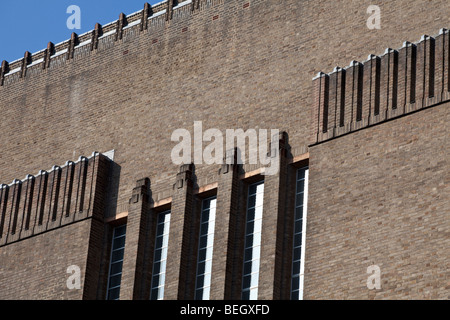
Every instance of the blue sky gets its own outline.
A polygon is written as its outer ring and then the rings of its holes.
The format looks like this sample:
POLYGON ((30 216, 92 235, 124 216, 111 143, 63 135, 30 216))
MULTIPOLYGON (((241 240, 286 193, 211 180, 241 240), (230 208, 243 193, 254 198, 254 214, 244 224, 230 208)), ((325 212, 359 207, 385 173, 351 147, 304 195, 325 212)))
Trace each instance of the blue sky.
POLYGON ((72 32, 80 34, 93 29, 97 22, 103 25, 107 23, 118 19, 120 13, 130 14, 142 9, 145 2, 152 4, 160 3, 163 0, 49 0, 0 0, 0 61, 5 60, 10 62, 23 57, 25 50, 33 53, 45 48, 50 41, 56 44, 62 41, 69 39, 72 32), (67 13, 67 8, 72 5, 77 5, 81 11, 81 29, 77 29, 71 30, 67 28, 67 20, 72 15, 67 13))

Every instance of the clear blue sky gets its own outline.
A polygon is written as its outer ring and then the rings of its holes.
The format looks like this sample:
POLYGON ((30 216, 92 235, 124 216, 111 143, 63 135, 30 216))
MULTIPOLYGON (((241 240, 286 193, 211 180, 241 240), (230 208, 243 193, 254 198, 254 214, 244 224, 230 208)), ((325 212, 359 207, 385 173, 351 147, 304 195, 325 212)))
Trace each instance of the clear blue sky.
POLYGON ((10 62, 23 57, 25 50, 33 53, 45 48, 50 41, 56 44, 62 41, 69 39, 72 32, 80 34, 93 29, 97 22, 103 25, 107 23, 118 19, 120 13, 130 14, 143 9, 145 1, 153 5, 163 0, 40 0, 0 0, 0 61, 5 60, 10 62), (81 29, 77 29, 71 30, 67 28, 67 20, 72 15, 67 13, 67 8, 71 5, 75 5, 79 7, 81 11, 81 29))

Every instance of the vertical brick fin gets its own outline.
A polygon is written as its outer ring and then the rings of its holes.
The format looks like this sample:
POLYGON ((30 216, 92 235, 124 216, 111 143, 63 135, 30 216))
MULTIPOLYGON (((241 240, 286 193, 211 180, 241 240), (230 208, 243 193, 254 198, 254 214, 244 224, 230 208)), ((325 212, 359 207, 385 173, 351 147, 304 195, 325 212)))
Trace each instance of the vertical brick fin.
POLYGON ((346 80, 344 90, 345 90, 344 99, 344 105, 343 114, 341 114, 340 122, 340 126, 344 126, 346 128, 345 131, 349 131, 351 124, 353 121, 353 113, 355 96, 354 93, 356 88, 355 85, 355 67, 356 61, 352 61, 349 67, 345 69, 346 76, 346 80), (342 121, 342 115, 344 120, 342 121))
POLYGON ((16 191, 15 185, 8 187, 7 196, 5 196, 5 198, 4 213, 2 218, 3 220, 3 226, 2 237, 0 241, 0 245, 5 245, 8 241, 8 237, 10 233, 11 227, 12 214, 14 206, 13 204, 15 193, 15 189, 16 191))
POLYGON ((439 35, 435 39, 435 46, 436 50, 435 55, 435 92, 436 102, 440 102, 443 100, 444 94, 448 86, 448 58, 449 50, 448 52, 449 44, 448 46, 449 36, 449 31, 445 29, 441 29, 439 35))
POLYGON ((434 38, 424 35, 421 39, 417 46, 417 72, 416 95, 416 100, 417 108, 422 108, 426 102, 430 95, 434 95, 434 55, 435 51, 434 47, 435 43, 434 38))
POLYGON ((317 77, 313 80, 314 84, 315 107, 313 109, 314 114, 313 116, 315 120, 315 125, 313 129, 313 136, 312 140, 318 142, 321 138, 321 133, 327 132, 328 124, 328 120, 329 98, 328 96, 329 92, 329 76, 323 73, 319 73, 317 77))
POLYGON ((55 182, 55 172, 56 171, 52 170, 51 171, 47 173, 47 180, 45 192, 45 202, 43 206, 43 214, 40 216, 39 223, 42 227, 39 230, 39 232, 46 231, 48 227, 49 222, 51 221, 52 215, 52 211, 54 204, 53 205, 54 199, 54 190, 56 185, 55 182))
POLYGON ((166 17, 166 21, 172 20, 173 16, 173 12, 174 2, 177 0, 168 0, 167 3, 166 17))
POLYGON ((31 175, 28 175, 23 187, 25 200, 24 207, 24 221, 21 238, 28 235, 28 231, 32 230, 33 224, 32 225, 33 213, 33 200, 35 184, 35 177, 31 175))
POLYGON ((333 132, 333 136, 334 134, 335 129, 337 126, 337 122, 336 118, 337 114, 337 89, 340 85, 340 80, 338 76, 337 72, 332 72, 329 76, 329 80, 328 101, 328 126, 327 131, 332 132, 333 132))
POLYGON ((151 7, 149 3, 147 1, 144 5, 144 8, 141 15, 140 30, 141 31, 147 30, 148 28, 148 19, 150 12, 151 7))
POLYGON ((98 193, 101 192, 102 184, 102 180, 99 176, 99 174, 103 174, 103 170, 99 170, 100 163, 103 156, 97 153, 94 153, 89 162, 89 171, 92 175, 92 179, 88 183, 90 184, 89 189, 89 206, 86 214, 89 216, 98 215, 97 211, 101 211, 101 207, 99 210, 97 208, 99 205, 98 197, 98 193))
POLYGON ((56 227, 55 228, 60 226, 63 219, 65 217, 67 205, 67 201, 66 197, 68 186, 69 188, 69 183, 68 179, 70 178, 69 172, 69 168, 67 165, 60 169, 60 180, 59 184, 58 203, 57 209, 56 218, 52 223, 52 227, 56 227))
POLYGON ((370 58, 370 70, 371 68, 370 77, 370 88, 369 92, 370 96, 369 106, 370 110, 370 116, 372 119, 380 113, 381 89, 381 59, 379 56, 371 55, 370 58))
POLYGON ((7 208, 9 193, 9 186, 5 185, 1 185, 0 188, 0 245, 2 245, 6 243, 8 228, 6 224, 7 220, 6 218, 7 214, 7 208))
POLYGON ((61 224, 66 223, 64 222, 70 221, 70 216, 72 205, 72 201, 74 185, 75 167, 75 166, 74 162, 70 161, 66 163, 67 167, 66 178, 65 192, 64 203, 64 207, 63 218, 61 224))
POLYGON ((86 198, 86 185, 88 170, 88 159, 85 157, 81 157, 79 162, 80 168, 80 179, 79 192, 79 196, 78 209, 77 207, 78 213, 84 212, 84 210, 86 206, 85 202, 86 198))
POLYGON ((9 63, 5 60, 3 60, 1 65, 0 74, 0 86, 2 86, 4 85, 5 73, 6 75, 9 71, 9 63))
POLYGON ((192 0, 191 7, 191 11, 194 11, 199 9, 200 7, 200 0, 192 0))
POLYGON ((44 185, 47 178, 45 174, 40 174, 35 177, 35 184, 33 193, 31 215, 31 216, 28 234, 32 235, 36 234, 40 230, 39 222, 39 218, 41 214, 41 210, 43 209, 43 202, 46 200, 42 198, 45 197, 45 192, 43 192, 44 185))
POLYGON ((347 71, 348 80, 346 86, 345 114, 345 118, 347 119, 346 124, 352 129, 357 121, 361 121, 362 117, 362 96, 363 74, 363 66, 360 62, 352 61, 347 71))
POLYGON ((362 101, 362 107, 361 105, 362 113, 362 118, 365 119, 368 124, 373 111, 374 99, 374 93, 373 86, 374 82, 373 78, 373 74, 375 70, 374 65, 374 55, 369 55, 368 60, 364 64, 364 69, 362 83, 362 95, 364 98, 362 101))
POLYGON ((33 235, 36 218, 36 204, 35 197, 37 196, 36 191, 36 179, 33 175, 28 175, 25 182, 23 187, 24 205, 24 217, 23 226, 20 235, 20 239, 24 239, 33 235))
POLYGON ((11 237, 10 242, 15 241, 21 239, 23 234, 25 234, 24 229, 26 229, 27 220, 29 216, 29 210, 30 206, 29 197, 30 199, 29 185, 30 181, 28 177, 21 183, 21 187, 20 196, 18 210, 16 221, 15 232, 11 237))
POLYGON ((50 41, 47 45, 47 48, 44 53, 44 63, 42 64, 42 68, 44 69, 48 69, 50 65, 51 57, 55 52, 55 47, 53 43, 51 42, 50 41))
POLYGON ((412 63, 412 49, 413 45, 409 42, 404 42, 403 47, 399 49, 398 56, 398 90, 397 88, 398 100, 397 105, 399 112, 404 113, 406 109, 406 105, 410 103, 411 91, 411 71, 413 67, 412 63))
POLYGON ((381 71, 384 72, 382 83, 386 86, 382 88, 386 90, 385 102, 381 101, 382 105, 381 111, 383 112, 383 116, 387 119, 391 116, 392 110, 397 109, 398 103, 398 51, 391 49, 387 49, 382 59, 382 63, 384 61, 384 65, 385 69, 381 71))
POLYGON ((123 36, 123 29, 126 25, 126 16, 124 13, 120 13, 119 18, 117 21, 117 24, 115 37, 115 41, 120 40, 122 40, 123 36))
POLYGON ((103 33, 102 29, 102 25, 98 23, 96 23, 95 27, 92 33, 91 40, 90 49, 91 51, 99 49, 98 48, 99 38, 102 34, 103 33))
POLYGON ((10 234, 14 235, 15 236, 10 238, 12 239, 8 239, 8 242, 17 240, 19 237, 22 226, 23 220, 23 210, 24 206, 23 199, 23 184, 20 180, 16 180, 15 187, 16 187, 14 203, 15 206, 14 211, 13 218, 13 222, 10 234))
POLYGON ((77 216, 79 203, 80 199, 80 190, 81 190, 80 186, 82 178, 82 171, 81 173, 82 168, 81 163, 75 163, 74 166, 74 173, 72 191, 71 195, 70 214, 70 220, 73 221, 77 220, 77 216))
POLYGON ((88 160, 86 169, 87 171, 86 177, 85 196, 85 207, 84 205, 85 216, 87 217, 92 215, 92 207, 94 199, 94 195, 93 192, 95 192, 94 188, 97 175, 98 155, 94 154, 92 158, 88 160))
POLYGON ((337 69, 338 76, 340 83, 339 87, 336 88, 336 104, 337 102, 336 113, 337 117, 336 121, 339 121, 338 126, 339 127, 344 127, 345 123, 345 99, 346 77, 347 77, 345 69, 339 69, 338 71, 337 69))
POLYGON ((59 196, 61 185, 61 169, 58 165, 53 168, 52 185, 52 189, 51 198, 49 202, 50 206, 49 215, 49 223, 57 220, 58 211, 59 203, 59 196))
POLYGON ((22 78, 26 77, 27 70, 27 66, 31 63, 32 59, 32 55, 30 52, 26 51, 24 55, 24 57, 22 61, 21 69, 20 78, 22 78))
POLYGON ((14 241, 16 237, 17 226, 18 222, 18 217, 20 209, 20 202, 21 196, 22 182, 19 180, 15 180, 13 184, 12 189, 11 196, 12 194, 11 202, 10 211, 9 209, 10 220, 9 225, 10 223, 8 238, 7 237, 7 242, 14 241))
POLYGON ((110 160, 105 156, 96 152, 89 161, 93 163, 93 177, 91 187, 90 186, 91 192, 90 208, 88 211, 90 216, 99 219, 103 219, 105 214, 106 206, 106 195, 108 187, 108 179, 110 164, 110 160))
POLYGON ((58 166, 54 166, 52 170, 53 171, 49 178, 51 179, 50 182, 52 184, 50 197, 49 200, 49 218, 47 224, 47 230, 53 229, 59 227, 61 222, 61 215, 62 217, 61 207, 64 200, 61 194, 64 194, 63 176, 62 172, 63 172, 62 168, 58 166))
POLYGON ((73 59, 74 55, 74 51, 75 47, 78 43, 78 36, 74 31, 71 35, 71 39, 69 41, 67 55, 67 60, 73 59))
POLYGON ((394 51, 390 48, 387 48, 384 54, 380 57, 381 61, 380 78, 380 102, 379 117, 377 120, 381 121, 386 119, 387 110, 390 108, 390 95, 392 91, 391 88, 392 83, 391 72, 392 67, 391 60, 391 52, 394 51))

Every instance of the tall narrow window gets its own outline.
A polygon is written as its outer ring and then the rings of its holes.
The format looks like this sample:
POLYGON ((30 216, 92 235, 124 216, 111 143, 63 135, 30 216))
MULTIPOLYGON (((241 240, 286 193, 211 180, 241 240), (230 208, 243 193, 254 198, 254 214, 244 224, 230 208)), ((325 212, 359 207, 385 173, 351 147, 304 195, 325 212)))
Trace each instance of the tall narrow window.
POLYGON ((249 186, 246 218, 245 235, 245 244, 243 269, 242 300, 256 300, 258 296, 258 287, 259 277, 260 257, 261 237, 262 223, 264 186, 263 181, 249 186))
POLYGON ((303 300, 303 294, 304 267, 305 255, 305 236, 306 230, 307 208, 308 187, 309 169, 310 168, 306 167, 297 170, 296 184, 295 213, 294 222, 293 253, 292 273, 291 292, 291 300, 303 300))
POLYGON ((162 300, 164 297, 164 290, 165 280, 166 266, 168 243, 169 238, 170 218, 171 214, 170 211, 158 213, 156 235, 154 251, 153 269, 152 276, 151 292, 150 299, 153 300, 162 300))
POLYGON ((113 235, 111 252, 109 273, 107 291, 107 300, 119 300, 123 261, 125 244, 126 230, 126 224, 118 227, 114 228, 113 235))
POLYGON ((195 299, 198 300, 209 300, 210 296, 211 276, 213 249, 216 209, 216 197, 203 200, 202 205, 200 228, 200 232, 198 254, 195 299))

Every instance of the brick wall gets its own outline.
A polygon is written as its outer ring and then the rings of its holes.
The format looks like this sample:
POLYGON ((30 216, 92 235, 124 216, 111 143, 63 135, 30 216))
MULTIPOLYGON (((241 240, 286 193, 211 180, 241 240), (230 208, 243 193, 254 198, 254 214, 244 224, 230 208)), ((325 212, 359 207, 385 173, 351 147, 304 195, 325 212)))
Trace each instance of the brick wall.
POLYGON ((449 132, 447 128, 450 104, 446 103, 415 113, 311 147, 308 221, 307 225, 305 295, 306 299, 448 299, 448 271, 450 266, 448 209, 450 180, 449 167, 449 132), (366 269, 373 264, 381 268, 381 290, 368 290, 366 283, 369 276, 366 269))
MULTIPOLYGON (((169 262, 183 270, 170 270, 168 297, 189 297, 194 258, 179 264, 182 258, 195 247, 195 216, 185 216, 196 211, 194 194, 203 186, 218 183, 218 211, 225 214, 218 220, 228 224, 216 240, 223 255, 213 267, 220 280, 211 289, 214 298, 240 297, 243 223, 247 179, 240 178, 260 165, 247 165, 226 177, 218 176, 219 165, 196 165, 193 186, 181 191, 177 199, 173 187, 180 169, 169 159, 172 148, 171 135, 175 129, 186 128, 192 133, 194 121, 203 121, 203 131, 214 127, 222 130, 243 128, 279 129, 289 135, 289 161, 311 153, 311 222, 306 258, 311 260, 306 278, 307 298, 327 297, 331 289, 341 285, 341 297, 364 296, 359 279, 350 289, 345 276, 323 263, 323 250, 331 250, 333 244, 322 239, 329 237, 342 241, 348 230, 332 229, 322 211, 346 202, 337 192, 359 193, 361 186, 343 178, 338 191, 328 185, 337 172, 342 174, 332 159, 351 161, 344 152, 356 141, 372 150, 373 159, 379 160, 388 145, 401 145, 391 133, 404 130, 401 137, 405 139, 412 126, 419 140, 412 143, 416 151, 428 148, 442 156, 444 151, 425 139, 441 139, 443 134, 434 125, 447 116, 441 105, 310 147, 312 133, 317 134, 321 112, 317 112, 311 79, 320 71, 348 65, 351 60, 363 61, 368 54, 381 55, 387 47, 399 48, 404 41, 417 41, 424 34, 435 35, 448 24, 450 9, 447 0, 385 1, 381 4, 382 26, 381 30, 369 30, 366 25, 369 2, 361 0, 351 2, 279 0, 200 0, 173 6, 170 1, 128 17, 121 15, 118 21, 104 26, 96 25, 93 32, 80 37, 72 33, 70 40, 56 47, 51 44, 42 52, 34 56, 26 52, 23 60, 10 64, 2 63, 0 74, 0 108, 2 115, 0 126, 0 181, 4 183, 84 154, 115 150, 114 188, 108 195, 108 219, 128 211, 133 236, 127 244, 125 266, 143 268, 125 271, 123 298, 148 297, 153 231, 145 236, 145 227, 152 229, 155 211, 149 207, 174 198, 177 219, 183 224, 171 230, 171 241, 178 239, 169 262), (148 204, 130 203, 137 182, 148 177, 151 183, 148 204), (326 287, 321 281, 327 277, 322 270, 330 270, 331 287, 326 287), (370 135, 379 136, 379 141, 371 140, 370 135), (410 127, 408 119, 416 119, 410 127)), ((264 263, 268 270, 281 270, 279 275, 268 273, 261 282, 266 286, 260 293, 263 298, 288 297, 290 248, 289 216, 282 218, 283 207, 292 208, 292 198, 284 199, 283 191, 292 181, 292 167, 285 162, 282 176, 267 180, 269 187, 265 189, 265 211, 267 235, 277 233, 272 242, 264 237, 264 263)), ((105 297, 111 225, 95 222, 89 232, 93 251, 86 253, 86 242, 78 248, 88 256, 89 263, 100 265, 97 271, 87 270, 92 284, 98 278, 98 289, 85 290, 82 298, 105 297)), ((331 93, 342 94, 343 120, 355 117, 348 107, 360 103, 354 91, 330 86, 331 93)), ((411 172, 417 169, 407 160, 417 153, 400 153, 396 164, 411 172)), ((354 170, 371 171, 370 163, 346 167, 349 177, 354 170)), ((434 286, 433 295, 442 295, 442 288, 430 280, 421 284, 434 286)), ((383 84, 379 99, 387 102, 386 94, 394 88, 383 84)), ((421 65, 427 84, 431 61, 421 59, 430 63, 421 65)), ((396 201, 394 196, 382 194, 385 207, 396 201)), ((386 182, 381 174, 372 186, 377 190, 386 182)), ((417 227, 411 223, 401 232, 409 232, 417 227)), ((350 243, 359 243, 362 239, 357 235, 350 239, 350 243)), ((351 247, 343 255, 349 265, 351 247)), ((336 120, 330 114, 327 118, 327 127, 336 120)), ((393 64, 380 63, 380 71, 393 64)), ((27 240, 12 245, 26 246, 27 240)), ((402 215, 414 212, 406 207, 402 215)), ((404 181, 403 188, 414 181, 404 181)), ((384 293, 397 295, 393 289, 384 293)), ((437 262, 442 254, 436 250, 437 262)), ((330 78, 343 74, 336 72, 330 78)))
MULTIPOLYGON (((369 30, 366 26, 368 2, 364 1, 337 4, 329 1, 277 1, 271 0, 200 1, 200 7, 192 12, 188 5, 175 10, 172 20, 166 21, 164 15, 148 20, 148 29, 141 32, 139 24, 124 30, 122 38, 115 41, 115 35, 106 34, 115 27, 103 26, 104 37, 98 40, 98 48, 91 51, 90 44, 73 48, 73 59, 67 60, 67 54, 53 55, 46 70, 40 64, 31 66, 23 79, 6 73, 4 85, 0 87, 2 154, 0 158, 0 181, 7 181, 94 151, 104 152, 115 149, 117 163, 122 166, 118 194, 118 213, 125 210, 136 180, 149 176, 156 191, 153 196, 157 199, 164 199, 170 192, 178 167, 171 164, 170 152, 175 144, 170 141, 171 134, 178 127, 192 131, 193 121, 203 121, 204 130, 211 128, 278 128, 289 132, 294 155, 306 153, 310 129, 311 79, 321 70, 331 70, 335 65, 346 66, 352 60, 362 61, 369 53, 380 54, 388 47, 399 48, 404 41, 417 41, 424 34, 436 34, 448 21, 449 9, 446 1, 406 1, 382 2, 382 30, 369 30), (33 161, 29 161, 30 149, 33 153, 33 161), (166 124, 161 131, 161 123, 166 124)), ((217 168, 203 165, 196 172, 201 186, 213 182, 217 168)))
POLYGON ((101 274, 105 240, 105 227, 103 222, 106 205, 106 194, 108 185, 109 161, 102 155, 95 153, 90 158, 82 157, 78 162, 68 162, 62 167, 55 166, 50 172, 43 171, 37 176, 29 176, 23 181, 17 180, 11 185, 2 185, 0 191, 0 299, 93 299, 97 297, 102 278, 101 274), (73 274, 67 274, 67 268, 72 265, 80 267, 82 288, 70 291, 65 282, 73 274))

